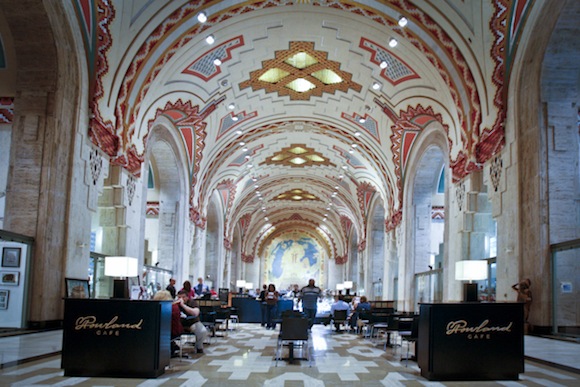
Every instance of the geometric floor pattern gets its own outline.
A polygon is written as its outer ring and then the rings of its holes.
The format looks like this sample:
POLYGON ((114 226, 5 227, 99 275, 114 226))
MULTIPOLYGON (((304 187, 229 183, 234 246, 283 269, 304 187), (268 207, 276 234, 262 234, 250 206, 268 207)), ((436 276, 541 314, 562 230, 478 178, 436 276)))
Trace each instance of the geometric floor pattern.
MULTIPOLYGON (((171 359, 171 364, 163 375, 155 379, 89 378, 65 377, 60 366, 60 355, 10 367, 0 370, 0 386, 140 386, 144 387, 163 386, 171 387, 176 386, 270 386, 274 387, 365 386, 467 386, 471 387, 490 386, 580 386, 580 375, 530 361, 525 361, 525 371, 517 381, 461 382, 431 382, 420 376, 420 370, 415 362, 400 361, 400 353, 407 353, 405 348, 393 352, 392 348, 384 349, 383 345, 376 345, 358 335, 348 333, 336 334, 328 326, 314 325, 311 336, 312 367, 306 360, 296 361, 294 365, 280 359, 276 368, 275 356, 278 331, 267 330, 257 324, 238 324, 234 331, 230 331, 226 337, 215 338, 210 345, 206 346, 203 354, 189 353, 190 357, 183 359, 171 359)), ((297 348, 294 355, 302 357, 301 349, 297 348)), ((282 356, 287 356, 287 347, 282 356)))

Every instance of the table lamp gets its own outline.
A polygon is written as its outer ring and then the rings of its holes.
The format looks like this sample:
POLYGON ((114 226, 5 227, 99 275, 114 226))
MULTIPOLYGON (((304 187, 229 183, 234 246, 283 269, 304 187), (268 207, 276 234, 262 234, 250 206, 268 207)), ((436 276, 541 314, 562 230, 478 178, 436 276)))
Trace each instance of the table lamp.
POLYGON ((345 281, 343 284, 346 291, 346 295, 350 295, 350 291, 353 287, 353 281, 345 281))
POLYGON ((239 289, 239 294, 243 294, 243 289, 245 288, 246 282, 245 280, 237 280, 236 283, 236 287, 240 288, 239 289))
POLYGON ((111 256, 109 257, 105 257, 105 268, 104 273, 106 276, 119 277, 119 278, 114 279, 113 294, 113 298, 124 299, 129 299, 128 277, 134 277, 138 276, 138 260, 137 258, 122 256, 111 256))
POLYGON ((470 281, 464 284, 463 293, 463 298, 464 302, 478 302, 478 283, 471 283, 474 281, 487 279, 487 260, 465 260, 456 262, 455 275, 456 280, 465 281, 470 281))

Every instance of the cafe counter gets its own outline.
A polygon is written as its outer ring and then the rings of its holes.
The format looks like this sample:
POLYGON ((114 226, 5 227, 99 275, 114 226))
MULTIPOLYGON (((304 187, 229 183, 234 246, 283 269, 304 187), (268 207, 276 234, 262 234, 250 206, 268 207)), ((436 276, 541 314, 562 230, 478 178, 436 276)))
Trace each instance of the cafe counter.
POLYGON ((437 303, 420 305, 417 353, 417 357, 422 376, 430 380, 517 380, 520 373, 524 372, 523 303, 437 303))
POLYGON ((170 360, 171 302, 165 301, 136 301, 116 299, 65 299, 65 310, 63 326, 62 366, 65 376, 71 376, 151 378, 163 374, 170 360))

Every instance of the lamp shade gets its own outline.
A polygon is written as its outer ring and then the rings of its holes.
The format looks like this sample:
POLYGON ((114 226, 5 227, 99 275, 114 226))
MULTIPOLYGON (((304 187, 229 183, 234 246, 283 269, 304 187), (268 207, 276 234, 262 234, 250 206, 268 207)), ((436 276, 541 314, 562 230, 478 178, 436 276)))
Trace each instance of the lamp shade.
POLYGON ((342 284, 344 285, 344 289, 352 289, 353 287, 353 281, 346 281, 342 284))
POLYGON ((236 287, 241 288, 245 288, 246 281, 244 280, 237 280, 236 283, 236 287))
POLYGON ((456 262, 455 275, 455 280, 466 280, 470 281, 487 279, 487 261, 483 260, 465 260, 456 262))
POLYGON ((253 288, 253 283, 249 282, 246 282, 244 287, 246 288, 244 289, 248 289, 248 290, 253 288))
POLYGON ((119 277, 136 277, 138 274, 138 260, 137 258, 122 256, 112 256, 110 257, 105 257, 105 268, 104 272, 106 276, 119 277))
POLYGON ((337 284, 336 286, 336 290, 340 291, 345 289, 344 285, 342 282, 341 284, 337 284))

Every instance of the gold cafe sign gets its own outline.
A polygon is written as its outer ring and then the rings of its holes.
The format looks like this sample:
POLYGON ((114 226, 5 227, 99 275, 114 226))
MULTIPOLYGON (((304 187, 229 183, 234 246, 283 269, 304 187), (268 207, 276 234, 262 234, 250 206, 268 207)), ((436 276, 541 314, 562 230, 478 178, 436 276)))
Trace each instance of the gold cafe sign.
POLYGON ((498 332, 506 332, 510 333, 513 325, 513 321, 504 326, 489 326, 489 319, 486 319, 478 325, 472 326, 468 326, 467 321, 463 320, 452 321, 447 324, 446 329, 446 335, 466 334, 469 340, 477 339, 478 340, 482 339, 487 340, 491 339, 491 333, 498 332))
POLYGON ((109 322, 97 322, 96 316, 83 316, 76 319, 74 329, 78 331, 83 330, 93 330, 97 336, 119 336, 122 329, 123 330, 141 330, 143 325, 143 319, 141 319, 136 323, 118 323, 119 316, 114 316, 109 322))

